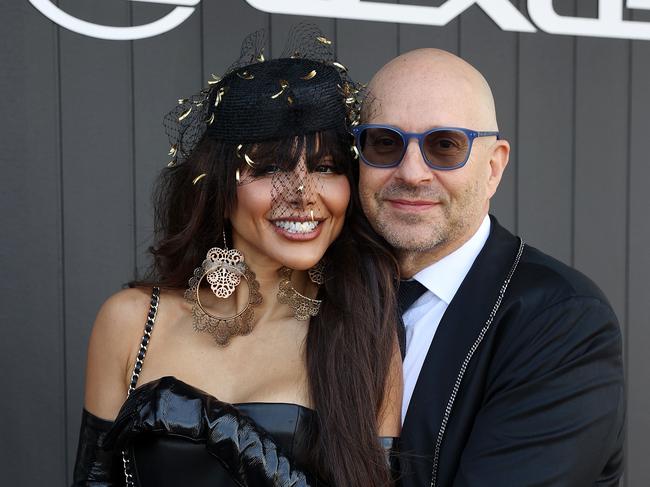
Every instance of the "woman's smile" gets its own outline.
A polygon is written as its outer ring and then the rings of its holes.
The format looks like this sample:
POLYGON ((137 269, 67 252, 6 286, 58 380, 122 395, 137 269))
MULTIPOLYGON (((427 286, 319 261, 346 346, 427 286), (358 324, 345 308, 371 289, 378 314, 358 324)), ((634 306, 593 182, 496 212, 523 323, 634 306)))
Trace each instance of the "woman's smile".
POLYGON ((282 236, 290 240, 299 240, 303 241, 317 238, 321 233, 323 218, 318 219, 309 217, 297 217, 293 218, 286 218, 271 220, 275 231, 282 236))

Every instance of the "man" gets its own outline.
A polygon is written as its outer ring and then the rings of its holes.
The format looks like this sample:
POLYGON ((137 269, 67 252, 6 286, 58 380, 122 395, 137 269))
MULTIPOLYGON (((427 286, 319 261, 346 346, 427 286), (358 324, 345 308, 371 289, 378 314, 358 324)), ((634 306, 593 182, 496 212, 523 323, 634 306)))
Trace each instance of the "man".
POLYGON ((401 441, 402 486, 492 486, 496 487, 617 485, 621 473, 624 415, 624 395, 620 329, 606 298, 588 278, 517 239, 488 216, 490 198, 495 194, 509 157, 509 143, 499 138, 493 98, 486 80, 471 65, 449 53, 431 48, 406 53, 385 65, 371 81, 361 124, 355 131, 360 158, 360 188, 363 207, 374 228, 394 247, 403 277, 400 293, 405 335, 403 426, 401 441))

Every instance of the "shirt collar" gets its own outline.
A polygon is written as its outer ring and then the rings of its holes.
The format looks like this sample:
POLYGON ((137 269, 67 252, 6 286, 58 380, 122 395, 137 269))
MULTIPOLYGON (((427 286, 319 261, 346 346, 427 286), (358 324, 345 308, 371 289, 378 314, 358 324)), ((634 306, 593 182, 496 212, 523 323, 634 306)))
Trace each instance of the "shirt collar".
POLYGON ((421 283, 430 291, 440 299, 449 305, 490 235, 490 219, 487 214, 474 235, 458 249, 417 273, 413 278, 421 283))

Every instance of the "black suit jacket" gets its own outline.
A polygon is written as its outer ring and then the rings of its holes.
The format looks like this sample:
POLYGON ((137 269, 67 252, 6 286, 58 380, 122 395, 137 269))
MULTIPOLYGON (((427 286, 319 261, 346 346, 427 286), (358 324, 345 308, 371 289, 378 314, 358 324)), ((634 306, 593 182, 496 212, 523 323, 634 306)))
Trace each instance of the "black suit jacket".
POLYGON ((432 486, 432 474, 438 487, 523 487, 616 485, 621 474, 625 407, 620 329, 613 311, 601 291, 585 276, 531 247, 525 246, 499 307, 490 325, 486 325, 518 253, 520 241, 492 219, 490 236, 442 318, 421 370, 404 422, 401 439, 402 487, 432 486))

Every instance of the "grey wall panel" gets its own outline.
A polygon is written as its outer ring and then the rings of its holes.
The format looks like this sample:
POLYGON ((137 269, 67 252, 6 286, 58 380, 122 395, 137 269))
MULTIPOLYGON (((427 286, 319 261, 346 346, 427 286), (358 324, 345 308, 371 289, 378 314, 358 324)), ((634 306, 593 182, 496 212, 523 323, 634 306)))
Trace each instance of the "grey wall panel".
MULTIPOLYGON (((506 139, 516 142, 517 138, 518 61, 519 34, 503 32, 484 12, 475 5, 462 14, 460 25, 460 47, 459 54, 481 71, 491 85, 495 100, 500 131, 506 139)), ((491 211, 498 217, 501 224, 513 231, 517 231, 516 224, 516 195, 517 167, 518 163, 513 154, 504 174, 497 193, 491 202, 491 211)), ((485 130, 479 127, 469 127, 476 130, 485 130)))
MULTIPOLYGON (((627 245, 627 203, 629 151, 628 143, 629 119, 629 76, 630 42, 599 39, 578 39, 576 54, 576 142, 574 200, 574 265, 596 281, 608 297, 616 312, 622 327, 623 336, 627 336, 628 322, 626 309, 627 245), (607 142, 621 140, 620 144, 607 142)), ((625 479, 625 485, 632 486, 636 485, 625 479)))
MULTIPOLYGON (((231 65, 239 56, 241 44, 245 36, 260 29, 268 29, 270 25, 270 15, 259 11, 255 9, 243 1, 237 0, 227 0, 216 2, 202 2, 203 16, 203 47, 204 77, 206 82, 211 73, 221 76, 227 67, 231 65)), ((267 31, 267 47, 264 54, 269 58, 270 48, 270 39, 267 31)))
MULTIPOLYGON (((458 53, 460 40, 460 19, 458 18, 453 20, 444 27, 435 27, 415 25, 398 24, 398 49, 401 54, 414 49, 426 47, 433 47, 446 50, 454 53, 458 53)), ((403 0, 396 3, 404 3, 427 6, 430 5, 439 6, 440 1, 433 2, 430 0, 403 0)))
POLYGON ((552 36, 540 33, 535 35, 522 35, 520 41, 519 60, 519 99, 517 119, 517 139, 513 151, 513 158, 517 163, 517 225, 519 233, 525 240, 570 265, 572 256, 574 127, 574 54, 575 38, 561 36, 552 36))
MULTIPOLYGON (((632 42, 631 75, 630 154, 628 210, 628 294, 627 365, 628 409, 627 466, 626 480, 629 487, 650 485, 650 469, 647 462, 648 440, 650 436, 650 392, 648 374, 650 370, 650 287, 650 199, 648 189, 650 174, 648 139, 650 132, 650 94, 647 89, 650 84, 650 42, 632 42)), ((650 13, 637 13, 634 19, 650 21, 650 13)))
POLYGON ((34 14, 34 10, 25 2, 3 2, 0 6, 0 16, 5 24, 0 32, 0 88, 4 94, 0 100, 0 138, 2 142, 0 188, 0 266, 3 277, 0 281, 2 339, 0 343, 0 367, 2 379, 0 465, 3 485, 53 485, 52 478, 59 486, 65 481, 65 392, 61 255, 60 163, 58 101, 58 52, 57 29, 47 20, 34 14))
MULTIPOLYGON (((65 304, 68 422, 68 450, 75 451, 83 395, 84 368, 88 336, 97 311, 102 302, 132 277, 134 266, 133 243, 133 151, 131 53, 129 43, 94 39, 61 30, 61 97, 63 180, 65 304)), ((82 0, 65 0, 62 7, 82 18, 99 18, 104 24, 129 25, 131 7, 125 2, 90 2, 82 0)))
POLYGON ((598 283, 611 301, 621 322, 625 322, 626 220, 626 206, 628 149, 627 145, 628 127, 629 42, 599 39, 578 39, 576 66, 576 138, 575 183, 574 264, 598 283))
POLYGON ((381 22, 369 22, 350 20, 337 20, 336 25, 336 49, 340 61, 349 68, 351 77, 357 82, 368 83, 374 73, 387 62, 398 54, 398 30, 396 24, 381 22))
MULTIPOLYGON (((202 64, 201 13, 198 9, 189 19, 176 29, 154 38, 140 40, 132 43, 133 108, 132 112, 134 132, 135 229, 136 263, 138 274, 142 275, 151 262, 147 247, 152 243, 153 230, 151 196, 154 181, 171 158, 168 154, 169 144, 163 125, 163 115, 173 108, 178 99, 187 97, 198 92, 207 83, 202 77, 202 64)), ((156 13, 163 13, 170 8, 143 3, 133 3, 133 24, 142 24, 156 13)))

